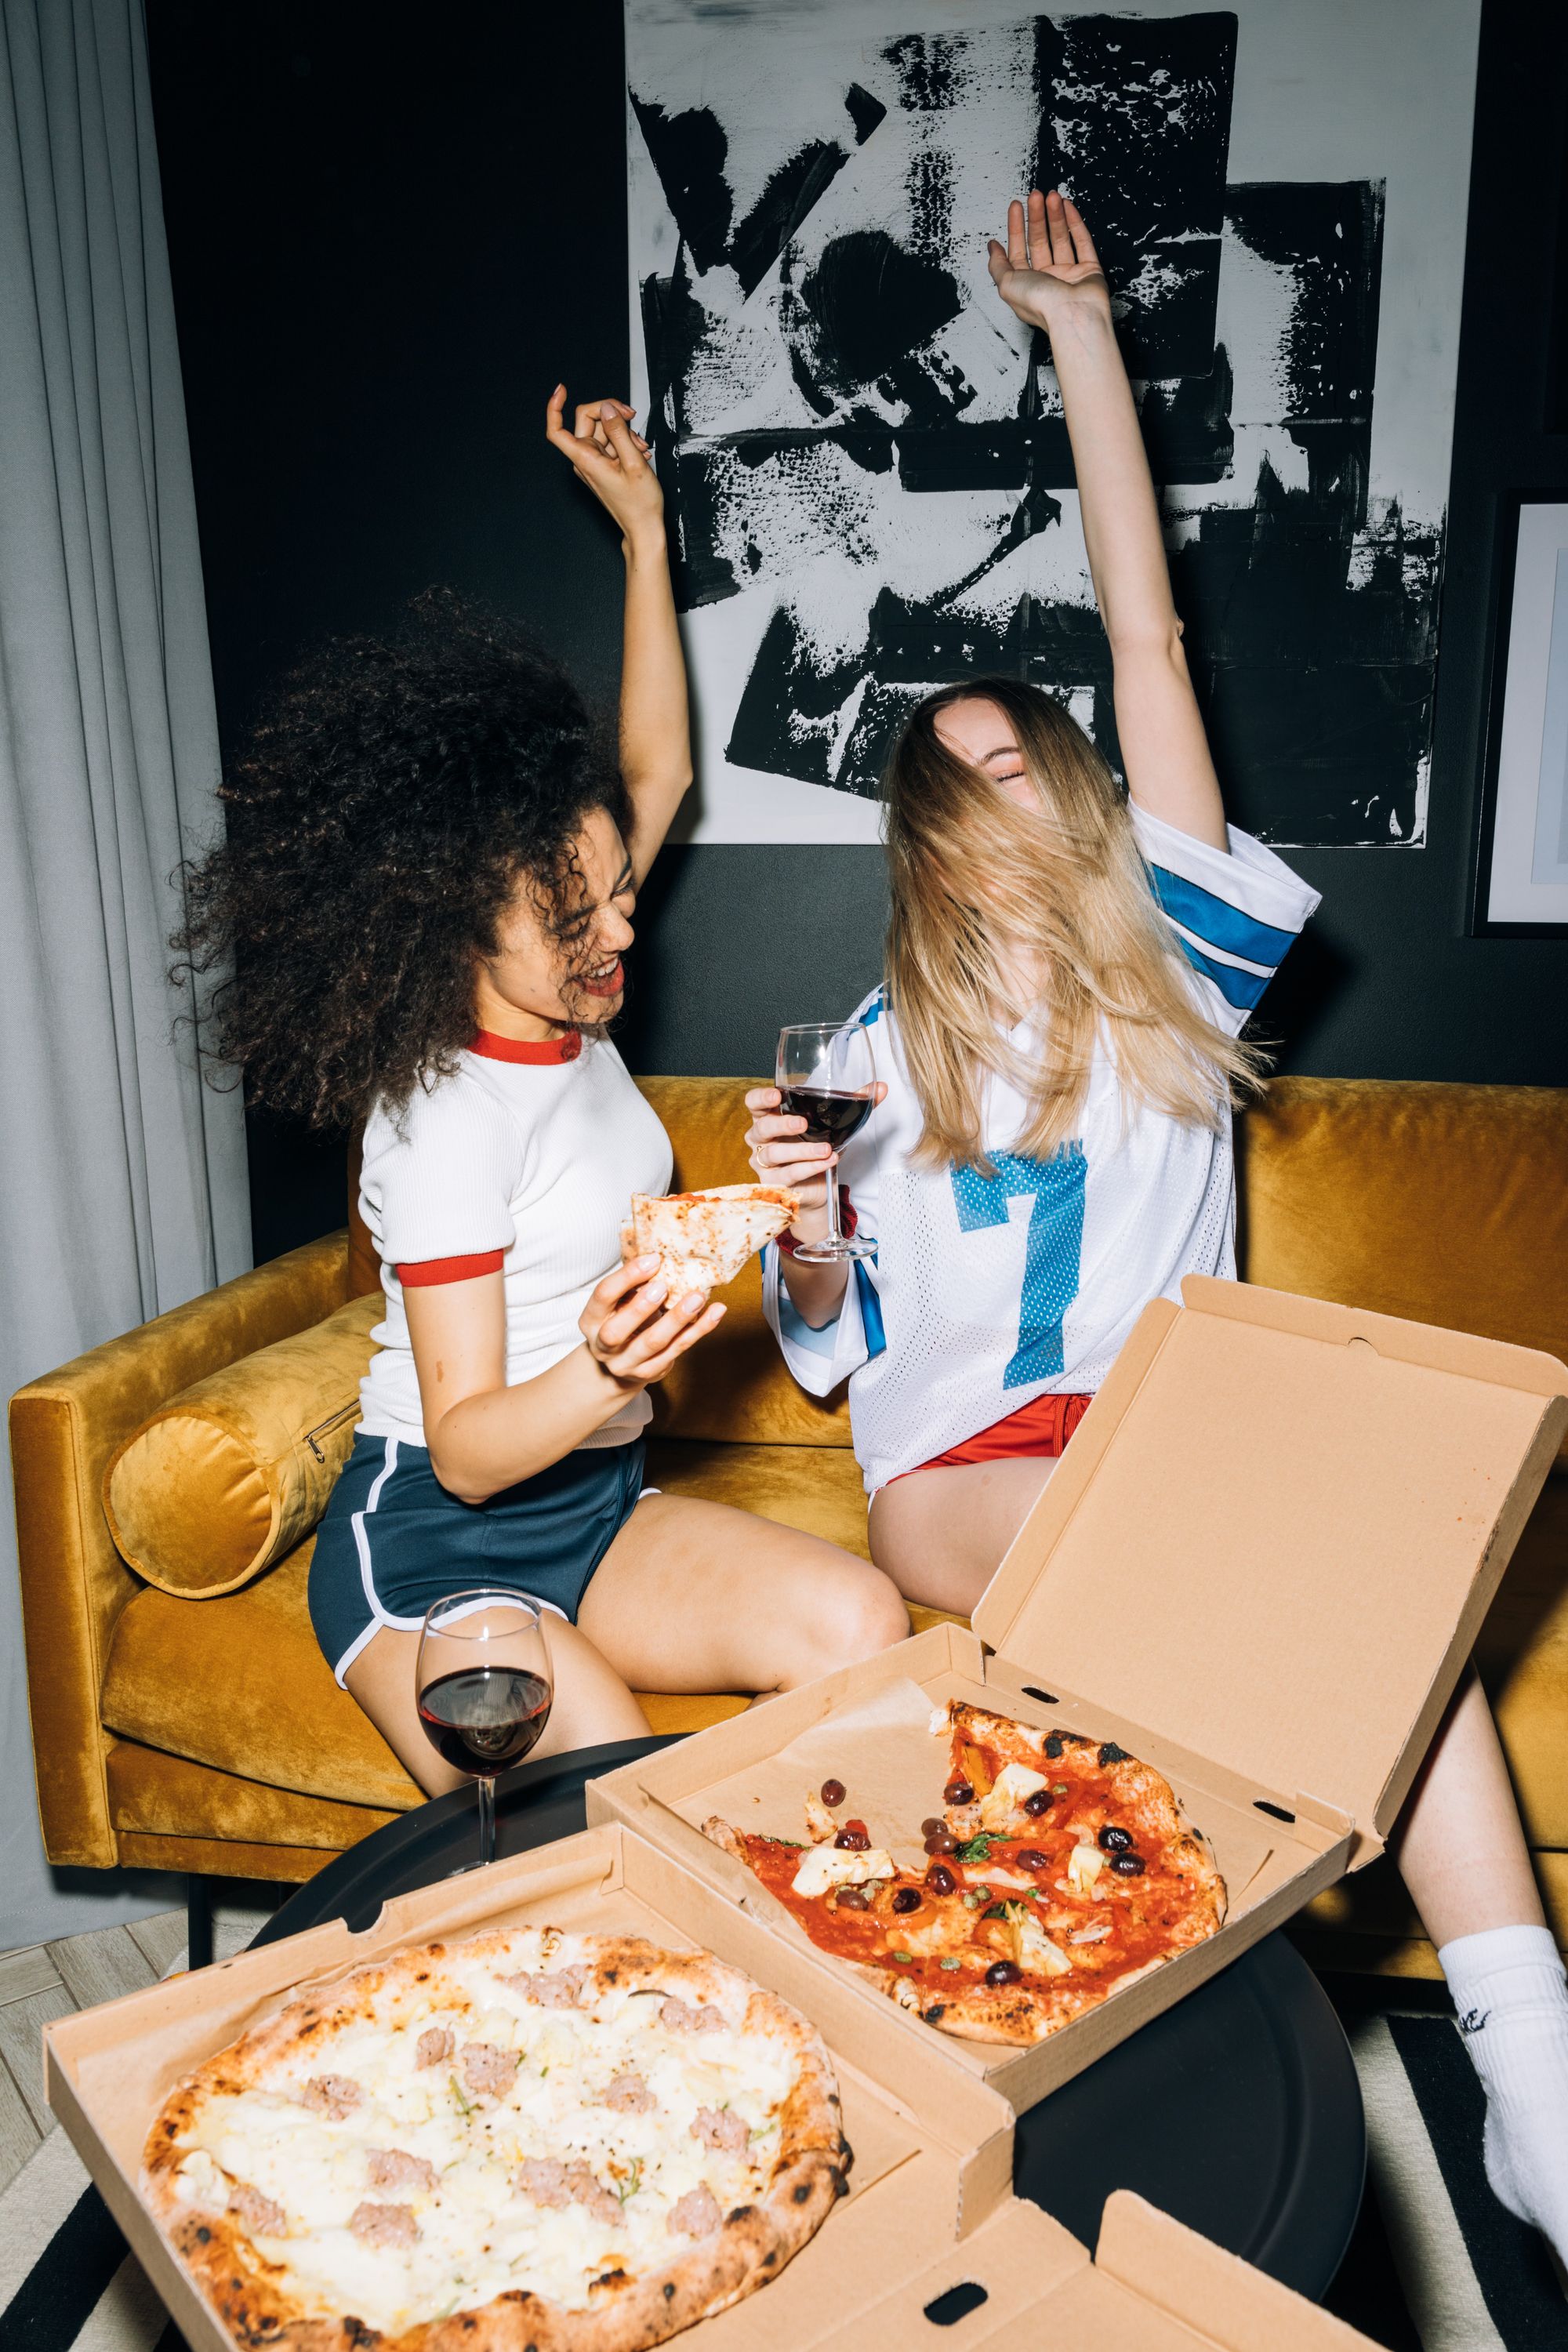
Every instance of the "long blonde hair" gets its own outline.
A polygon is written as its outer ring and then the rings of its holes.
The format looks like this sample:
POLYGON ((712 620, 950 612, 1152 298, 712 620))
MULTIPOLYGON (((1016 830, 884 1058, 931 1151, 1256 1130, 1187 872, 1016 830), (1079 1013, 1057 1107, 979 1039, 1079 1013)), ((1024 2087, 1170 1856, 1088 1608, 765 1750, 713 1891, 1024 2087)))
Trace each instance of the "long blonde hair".
POLYGON ((903 727, 886 776, 892 909, 888 945, 888 987, 925 1125, 915 1164, 987 1166, 981 1128, 985 1085, 994 1074, 1023 1097, 1028 1110, 1014 1150, 1042 1160, 1079 1134, 1096 1041, 1104 1038, 1128 1108, 1147 1107, 1212 1128, 1260 1081, 1266 1057, 1203 1018, 1187 982, 1176 938, 1158 908, 1115 777, 1080 727, 1044 691, 1005 678, 978 678, 928 697, 903 727), (949 705, 970 698, 994 702, 1010 720, 1039 807, 1023 808, 941 740, 935 721, 949 705), (1038 1015, 1038 1045, 1021 1051, 1008 1034, 1029 1013, 1038 1015), (1020 970, 1038 973, 1037 992, 1021 999, 1020 970))

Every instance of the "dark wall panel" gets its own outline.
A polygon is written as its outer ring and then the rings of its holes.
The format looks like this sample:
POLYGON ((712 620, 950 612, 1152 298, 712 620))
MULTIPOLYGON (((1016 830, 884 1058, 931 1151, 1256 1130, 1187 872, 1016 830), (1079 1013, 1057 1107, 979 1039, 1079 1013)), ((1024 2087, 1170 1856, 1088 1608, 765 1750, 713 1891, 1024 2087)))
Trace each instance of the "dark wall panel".
MULTIPOLYGON (((540 412, 558 375, 584 394, 627 381, 622 61, 617 5, 584 19, 498 0, 148 0, 155 104, 222 725, 232 742, 259 687, 297 647, 320 633, 381 626, 422 585, 443 580, 524 616, 600 698, 614 694, 620 573, 611 533, 542 441, 540 412)), ((1568 489, 1568 435, 1557 380, 1565 297, 1552 318, 1568 115, 1568 12, 1489 0, 1484 15, 1447 582, 1444 590, 1427 848, 1302 853, 1293 861, 1326 896, 1322 912, 1264 1007, 1284 1068, 1350 1075, 1568 1084, 1568 945, 1464 936, 1490 641, 1495 499, 1508 488, 1568 489)), ((669 852, 647 893, 623 1045, 634 1067, 691 1072, 763 1068, 779 1023, 847 1008, 876 976, 886 903, 879 853, 865 848, 729 846, 669 852)), ((252 1120, 257 1255, 271 1254, 341 1220, 342 1151, 252 1120)))

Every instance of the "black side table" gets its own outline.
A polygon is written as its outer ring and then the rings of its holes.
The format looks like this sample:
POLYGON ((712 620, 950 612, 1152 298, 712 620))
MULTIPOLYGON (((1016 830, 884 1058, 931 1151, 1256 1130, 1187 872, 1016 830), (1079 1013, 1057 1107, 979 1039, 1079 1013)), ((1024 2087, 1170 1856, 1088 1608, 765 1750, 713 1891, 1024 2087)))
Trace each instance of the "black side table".
MULTIPOLYGON (((1015 2186, 1092 2246, 1106 2197, 1126 2187, 1314 2300, 1328 2289, 1351 2238, 1360 2207, 1366 2156, 1360 2093, 1348 2046, 1328 1999, 1295 1949, 1277 1933, 1024 2116, 1017 2126, 1015 2186)), ((353 1931, 372 1925, 386 1899, 450 1874, 478 1850, 475 1799, 463 1790, 426 1803, 374 1833, 330 1865, 280 1907, 257 1941, 265 1944, 341 1916, 353 1931)), ((584 1829, 585 1782, 669 1743, 653 1738, 594 1748, 521 1767, 497 1782, 498 1857, 520 1853, 584 1829)))

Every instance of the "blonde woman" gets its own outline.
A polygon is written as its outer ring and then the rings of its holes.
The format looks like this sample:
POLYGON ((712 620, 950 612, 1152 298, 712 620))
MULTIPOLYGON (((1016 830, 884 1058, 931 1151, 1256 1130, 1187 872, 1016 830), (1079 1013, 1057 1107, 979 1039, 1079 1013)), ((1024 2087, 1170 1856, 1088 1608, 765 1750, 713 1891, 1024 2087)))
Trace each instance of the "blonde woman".
MULTIPOLYGON (((870 1496, 871 1555, 910 1600, 970 1612, 1143 1307, 1191 1273, 1233 1276, 1235 1195, 1229 1109, 1262 1066, 1240 1030, 1318 898, 1277 856, 1228 824, 1182 649, 1154 497, 1101 270, 1074 205, 1038 193, 1010 208, 1007 244, 989 247, 993 281, 1020 320, 1048 333, 1073 449, 1089 567, 1113 656, 1115 710, 1129 800, 1084 732, 1044 693, 1005 679, 975 679, 931 696, 913 714, 892 753, 888 786, 892 904, 886 985, 866 1001, 884 1093, 838 1161, 764 1088, 749 1094, 752 1165, 807 1203, 766 1266, 766 1307, 794 1375, 817 1395, 847 1378, 857 1451, 870 1496), (825 1233, 827 1169, 874 1261, 814 1265, 793 1254, 825 1233)), ((1469 1676, 1439 1734, 1402 1824, 1399 1861, 1445 1969, 1488 2099, 1486 2166, 1499 2197, 1568 2254, 1568 1990, 1536 1890, 1507 1773, 1483 1694, 1469 1676)))

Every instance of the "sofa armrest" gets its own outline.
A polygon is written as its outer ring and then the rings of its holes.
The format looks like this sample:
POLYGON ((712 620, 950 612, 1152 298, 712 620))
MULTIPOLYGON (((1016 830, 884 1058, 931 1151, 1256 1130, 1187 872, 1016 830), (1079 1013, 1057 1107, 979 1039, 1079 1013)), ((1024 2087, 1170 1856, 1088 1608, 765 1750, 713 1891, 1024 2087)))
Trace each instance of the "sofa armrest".
POLYGON ((110 1636, 121 1612, 142 1585, 116 1551, 103 1514, 102 1480, 110 1454, 150 1414, 194 1381, 321 1320, 348 1297, 346 1235, 341 1232, 297 1249, 82 1355, 18 1391, 9 1408, 19 1563, 37 1793, 47 1853, 55 1864, 110 1867, 119 1859, 108 1804, 100 1696, 110 1636))

